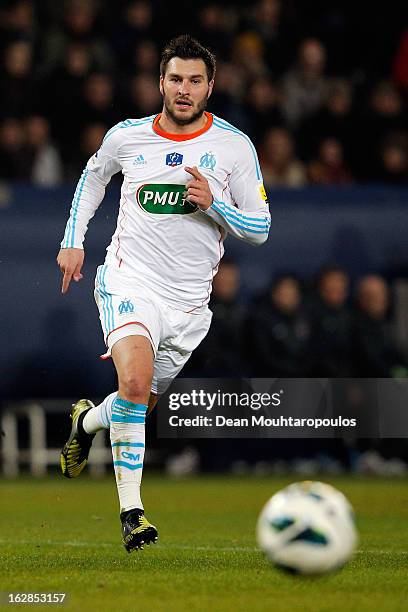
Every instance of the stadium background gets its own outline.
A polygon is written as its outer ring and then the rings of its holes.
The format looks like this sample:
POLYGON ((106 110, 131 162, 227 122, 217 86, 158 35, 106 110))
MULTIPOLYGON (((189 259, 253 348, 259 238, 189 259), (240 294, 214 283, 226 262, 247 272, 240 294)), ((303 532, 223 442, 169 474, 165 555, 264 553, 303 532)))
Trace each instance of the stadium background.
MULTIPOLYGON (((167 2, 118 2, 78 0, 63 2, 21 0, 2 3, 0 10, 1 71, 0 144, 1 321, 0 386, 3 410, 23 400, 101 398, 115 388, 113 365, 97 360, 104 349, 92 295, 94 269, 101 260, 115 223, 119 181, 116 177, 100 210, 91 223, 86 244, 85 278, 64 297, 60 295, 60 274, 54 262, 76 181, 88 157, 98 148, 104 132, 120 119, 149 115, 160 110, 161 102, 157 86, 159 51, 171 36, 188 31, 217 53, 218 67, 215 92, 207 107, 249 134, 257 146, 269 194, 273 221, 269 242, 258 251, 229 237, 226 246, 227 258, 217 278, 211 305, 215 313, 212 331, 186 368, 185 376, 406 376, 408 361, 407 283, 408 251, 406 238, 408 182, 406 106, 408 86, 408 29, 400 3, 374 4, 368 15, 363 3, 264 0, 258 3, 242 2, 183 4, 181 11, 167 2)), ((170 446, 153 440, 151 457, 177 473, 197 469, 197 460, 206 469, 355 470, 406 474, 408 453, 405 443, 365 442, 352 450, 339 443, 298 443, 266 445, 212 445, 210 465, 194 442, 170 446)), ((53 448, 63 443, 67 425, 59 413, 49 416, 48 443, 53 448)), ((21 418, 18 433, 21 446, 27 445, 27 419, 21 418)))

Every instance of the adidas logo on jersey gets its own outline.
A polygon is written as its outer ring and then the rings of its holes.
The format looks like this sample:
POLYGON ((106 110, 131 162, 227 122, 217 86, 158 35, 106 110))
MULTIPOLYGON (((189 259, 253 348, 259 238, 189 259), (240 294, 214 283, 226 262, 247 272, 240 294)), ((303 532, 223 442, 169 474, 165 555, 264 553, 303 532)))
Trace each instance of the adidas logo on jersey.
POLYGON ((138 154, 140 155, 137 155, 133 162, 133 166, 143 166, 147 164, 147 162, 142 154, 138 154))

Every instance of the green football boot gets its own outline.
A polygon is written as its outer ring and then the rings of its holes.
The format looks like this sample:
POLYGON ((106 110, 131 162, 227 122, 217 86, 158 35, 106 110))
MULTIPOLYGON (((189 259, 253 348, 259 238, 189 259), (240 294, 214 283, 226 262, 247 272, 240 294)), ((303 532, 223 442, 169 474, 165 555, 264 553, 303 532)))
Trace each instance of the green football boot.
POLYGON ((70 436, 63 448, 60 455, 60 464, 63 475, 68 478, 73 478, 78 476, 83 470, 87 463, 90 449, 95 435, 86 433, 82 425, 83 419, 88 411, 95 405, 87 399, 81 399, 75 404, 73 404, 71 413, 72 425, 70 436))

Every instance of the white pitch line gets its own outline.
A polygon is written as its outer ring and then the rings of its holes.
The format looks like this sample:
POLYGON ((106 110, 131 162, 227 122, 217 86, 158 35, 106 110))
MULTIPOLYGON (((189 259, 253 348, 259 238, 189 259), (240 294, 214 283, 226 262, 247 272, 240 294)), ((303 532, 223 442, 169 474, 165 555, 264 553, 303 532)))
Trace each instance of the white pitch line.
MULTIPOLYGON (((81 541, 66 541, 42 540, 41 542, 37 542, 28 540, 20 540, 17 542, 9 540, 0 540, 0 544, 31 546, 37 546, 48 545, 52 546, 85 547, 100 547, 107 548, 118 547, 120 543, 93 542, 81 541)), ((223 547, 201 546, 173 545, 158 543, 154 546, 163 549, 172 549, 198 551, 219 552, 256 552, 259 550, 255 547, 223 547)))
MULTIPOLYGON (((116 543, 77 541, 66 541, 64 542, 52 540, 43 540, 39 542, 28 540, 19 540, 18 542, 10 540, 0 540, 0 544, 31 546, 40 546, 44 545, 57 546, 63 546, 83 548, 89 547, 118 548, 120 544, 116 543)), ((158 543, 154 546, 161 549, 209 552, 261 552, 257 547, 232 547, 196 546, 158 543)), ((396 553, 397 554, 408 554, 407 550, 393 551, 392 550, 358 549, 354 554, 379 554, 383 555, 396 553)))

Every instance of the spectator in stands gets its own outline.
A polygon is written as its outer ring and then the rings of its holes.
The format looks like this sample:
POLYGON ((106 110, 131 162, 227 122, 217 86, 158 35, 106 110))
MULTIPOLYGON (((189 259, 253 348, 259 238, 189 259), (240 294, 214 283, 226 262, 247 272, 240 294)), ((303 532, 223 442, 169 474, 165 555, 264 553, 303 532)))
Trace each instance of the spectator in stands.
POLYGON ((357 287, 357 311, 354 328, 353 339, 356 375, 371 378, 379 377, 408 376, 408 362, 396 346, 388 316, 389 304, 389 289, 383 277, 376 275, 369 275, 360 280, 357 287))
POLYGON ((294 156, 294 143, 291 135, 285 128, 273 128, 266 132, 264 141, 260 156, 264 179, 266 184, 275 186, 300 187, 306 183, 306 176, 303 164, 294 156))
POLYGON ((401 132, 402 133, 391 134, 385 142, 381 150, 381 166, 378 176, 378 180, 388 183, 404 185, 408 184, 408 135, 401 132))
POLYGON ((321 42, 316 39, 310 38, 304 40, 301 44, 299 50, 298 61, 296 65, 283 79, 283 107, 287 120, 292 128, 297 127, 303 119, 309 117, 319 109, 322 105, 327 84, 324 75, 326 59, 326 52, 321 42))
POLYGON ((364 110, 360 123, 360 129, 356 135, 355 143, 360 161, 361 168, 360 177, 371 180, 378 180, 378 174, 381 168, 381 148, 388 137, 393 134, 405 131, 406 125, 402 98, 395 86, 389 82, 384 81, 376 84, 371 95, 368 112, 364 110))
MULTIPOLYGON (((118 3, 101 0, 66 0, 62 2, 24 0, 7 0, 0 11, 0 85, 2 92, 0 118, 40 115, 48 120, 64 163, 71 159, 81 136, 82 114, 88 115, 84 121, 101 122, 111 125, 122 118, 146 114, 141 108, 156 109, 150 84, 147 93, 141 92, 142 102, 135 106, 140 93, 131 92, 130 80, 147 73, 157 81, 158 47, 177 30, 190 28, 200 38, 206 39, 218 54, 217 88, 209 101, 209 109, 251 135, 258 145, 270 127, 287 128, 296 135, 296 155, 305 163, 317 159, 319 143, 332 137, 342 145, 345 164, 357 181, 383 181, 399 184, 404 183, 405 163, 404 146, 389 141, 406 137, 404 98, 407 33, 399 19, 400 12, 388 12, 386 16, 389 42, 368 53, 348 11, 339 5, 335 9, 310 7, 300 1, 258 0, 250 6, 242 0, 224 5, 217 0, 201 6, 185 6, 181 14, 169 3, 146 0, 122 0, 118 3), (84 101, 83 86, 89 75, 102 72, 115 77, 114 108, 103 110, 104 103, 84 101), (352 100, 350 81, 338 78, 328 83, 325 76, 326 66, 336 74, 352 74, 356 94, 352 100), (374 82, 379 76, 386 79, 393 75, 395 85, 388 81, 374 82), (393 38, 394 31, 400 41, 397 52, 393 38), (363 95, 368 84, 372 89, 367 100, 363 95), (344 52, 345 36, 350 43, 344 52), (278 78, 282 86, 277 89, 275 83, 278 78)), ((99 77, 98 92, 90 95, 106 97, 107 87, 99 77)), ((362 10, 356 21, 362 24, 365 16, 362 10)), ((303 185, 304 179, 293 183, 303 185)))
POLYGON ((25 122, 27 168, 30 180, 36 185, 46 187, 51 187, 57 185, 62 179, 63 174, 61 160, 57 150, 50 141, 50 127, 48 121, 43 117, 34 115, 27 118, 25 122))
POLYGON ((77 121, 82 125, 91 122, 97 122, 112 126, 122 118, 115 108, 114 89, 113 81, 109 74, 102 73, 93 73, 88 77, 84 83, 83 92, 83 102, 81 103, 80 114, 77 121))
POLYGON ((202 7, 199 14, 199 20, 197 30, 195 34, 198 40, 205 40, 208 47, 217 55, 217 59, 227 59, 229 50, 233 41, 232 36, 236 21, 226 7, 217 2, 211 2, 202 7))
POLYGON ((345 166, 343 158, 343 148, 341 143, 335 138, 327 138, 320 143, 319 148, 318 157, 308 164, 307 170, 310 183, 323 185, 342 184, 347 184, 351 182, 352 178, 349 169, 345 166))
POLYGON ((92 70, 92 59, 88 47, 81 44, 73 43, 67 46, 66 53, 63 63, 57 66, 52 74, 44 82, 42 97, 47 116, 51 123, 53 133, 61 150, 64 162, 70 158, 75 152, 80 135, 80 127, 77 118, 81 113, 83 102, 82 94, 85 81, 92 70))
POLYGON ((18 0, 12 3, 8 3, 3 9, 3 4, 0 16, 0 53, 12 42, 23 40, 34 44, 37 38, 38 32, 35 26, 33 4, 32 0, 18 0))
POLYGON ((240 34, 234 38, 232 49, 232 60, 234 65, 244 73, 246 81, 268 73, 264 58, 264 45, 260 36, 255 32, 248 31, 240 34))
POLYGON ((297 278, 292 275, 284 274, 275 279, 269 291, 255 304, 246 325, 248 340, 248 350, 250 362, 250 375, 265 377, 294 377, 307 376, 309 366, 308 359, 310 327, 302 307, 302 293, 300 284, 297 278))
POLYGON ((343 79, 333 79, 328 84, 327 90, 322 108, 302 122, 297 133, 297 142, 299 154, 303 160, 309 160, 317 155, 319 142, 327 138, 335 138, 342 144, 346 160, 351 158, 353 151, 353 143, 355 136, 356 120, 352 110, 352 95, 350 82, 343 79))
POLYGON ((44 63, 43 70, 49 73, 63 63, 68 47, 73 44, 85 46, 88 50, 91 61, 95 68, 107 70, 112 67, 112 58, 98 22, 98 12, 101 6, 94 0, 68 0, 65 5, 61 24, 54 24, 44 37, 43 50, 44 63))
POLYGON ((311 322, 311 351, 312 375, 320 377, 346 377, 352 375, 352 316, 347 304, 349 289, 349 277, 343 269, 335 266, 323 268, 319 275, 317 285, 317 295, 313 297, 309 307, 311 322))
POLYGON ((157 82, 157 78, 152 76, 149 74, 140 74, 137 76, 133 77, 130 83, 130 103, 126 114, 127 116, 136 118, 148 116, 159 112, 163 102, 160 93, 157 82))
POLYGON ((245 86, 245 72, 239 67, 234 65, 230 62, 217 62, 217 86, 210 97, 208 107, 211 112, 221 116, 234 125, 245 132, 249 131, 249 120, 240 102, 245 86))
POLYGON ((111 127, 100 123, 91 123, 86 125, 81 134, 79 152, 78 151, 78 146, 75 153, 71 159, 66 165, 66 180, 72 180, 79 175, 80 175, 88 160, 98 150, 107 131, 111 127))
POLYGON ((5 118, 0 127, 0 179, 8 181, 18 180, 27 178, 26 173, 24 147, 24 137, 23 128, 20 120, 13 118, 5 118))
POLYGON ((247 28, 250 31, 256 32, 263 44, 264 50, 264 57, 270 72, 274 77, 280 77, 289 67, 294 58, 294 54, 293 50, 296 46, 297 30, 293 21, 290 17, 291 11, 286 2, 279 0, 259 0, 254 6, 252 13, 250 15, 247 28))
POLYGON ((137 74, 142 73, 149 74, 157 78, 159 67, 159 55, 157 47, 152 40, 146 39, 139 42, 134 52, 134 60, 132 70, 132 74, 137 74))
POLYGON ((248 130, 253 139, 256 144, 260 144, 264 136, 266 130, 272 127, 283 127, 285 122, 283 114, 280 107, 281 95, 278 88, 267 75, 255 79, 249 86, 246 101, 245 111, 248 118, 248 130))
POLYGON ((191 359, 187 372, 197 374, 201 376, 215 376, 236 377, 242 375, 243 361, 243 326, 245 311, 238 301, 238 296, 240 285, 240 272, 238 266, 231 260, 223 259, 219 267, 218 273, 214 278, 210 304, 213 315, 211 328, 207 336, 191 359))
POLYGON ((32 72, 33 66, 32 47, 30 43, 22 40, 18 40, 9 44, 4 53, 3 67, 0 84, 2 93, 1 108, 0 112, 3 117, 12 116, 22 117, 29 112, 34 104, 34 82, 32 72))
POLYGON ((112 48, 117 59, 117 65, 121 67, 125 72, 129 72, 131 67, 132 51, 136 41, 149 39, 155 41, 157 32, 153 25, 153 12, 151 3, 146 0, 136 0, 125 3, 122 15, 119 19, 119 24, 111 30, 110 36, 112 48))

